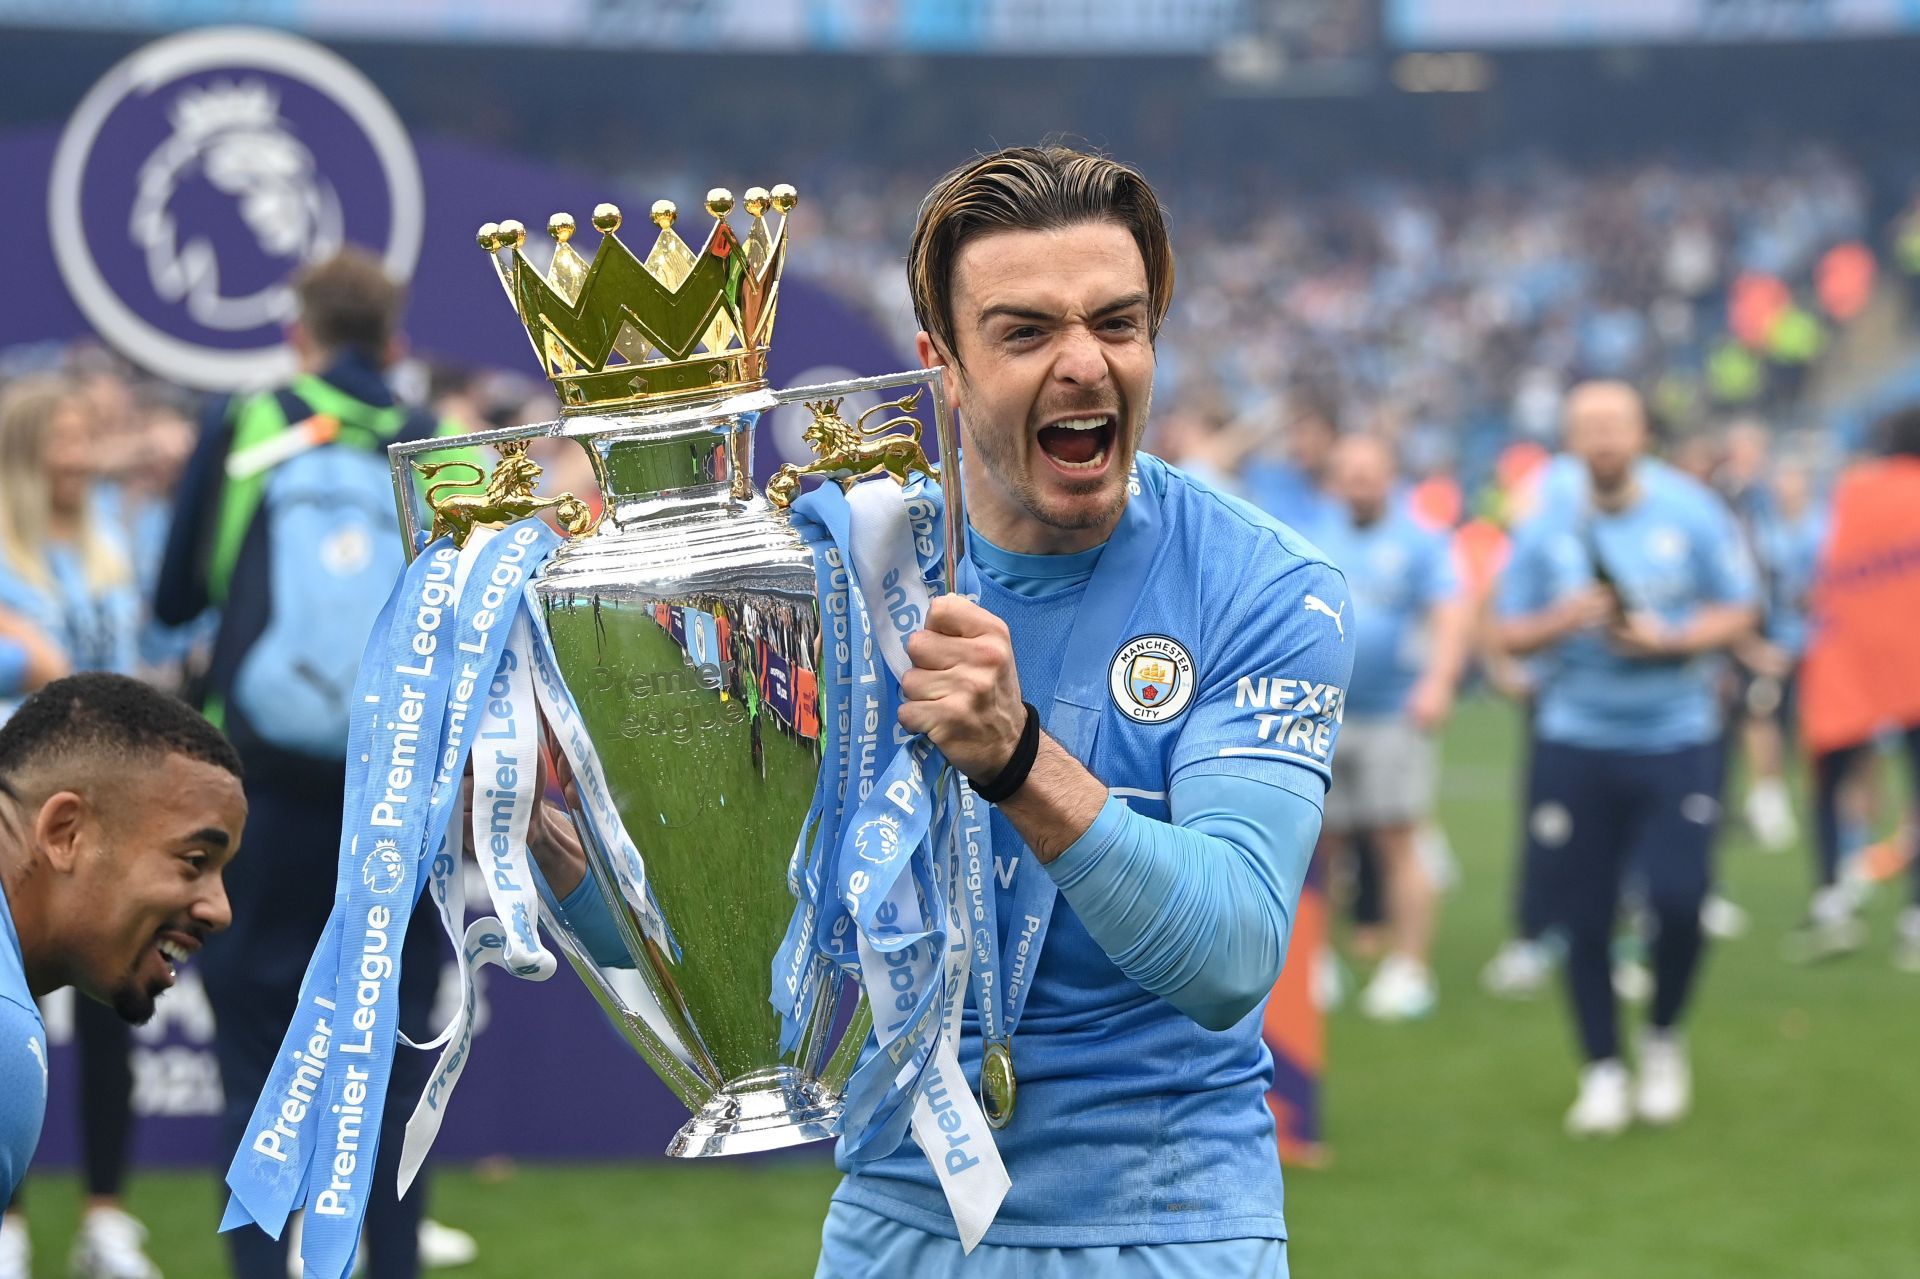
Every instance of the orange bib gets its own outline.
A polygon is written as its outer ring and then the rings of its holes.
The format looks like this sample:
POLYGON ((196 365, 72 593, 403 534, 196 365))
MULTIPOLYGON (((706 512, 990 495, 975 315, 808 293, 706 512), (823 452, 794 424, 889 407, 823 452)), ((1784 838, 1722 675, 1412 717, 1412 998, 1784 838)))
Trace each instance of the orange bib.
POLYGON ((1843 475, 1834 495, 1831 527, 1821 557, 1812 599, 1813 631, 1799 680, 1799 714, 1806 746, 1817 754, 1864 743, 1885 729, 1920 726, 1920 459, 1901 457, 1857 464, 1843 475))

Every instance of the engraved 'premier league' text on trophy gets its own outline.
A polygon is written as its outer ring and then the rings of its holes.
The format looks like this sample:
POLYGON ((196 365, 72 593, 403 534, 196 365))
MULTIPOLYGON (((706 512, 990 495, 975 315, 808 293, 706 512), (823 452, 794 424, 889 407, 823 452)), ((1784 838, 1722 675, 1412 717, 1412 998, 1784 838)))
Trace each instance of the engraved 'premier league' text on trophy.
POLYGON ((688 1157, 768 1149, 834 1134, 842 1089, 868 1029, 864 1006, 834 1046, 855 988, 823 958, 807 957, 825 992, 783 1052, 781 1017, 769 999, 770 970, 796 908, 787 873, 823 768, 819 658, 822 628, 814 558, 785 515, 805 473, 849 483, 866 474, 937 477, 947 515, 941 555, 950 584, 963 523, 954 436, 938 370, 773 393, 764 384, 793 188, 747 190, 748 234, 735 235, 726 191, 708 193, 714 228, 697 249, 676 234, 674 205, 654 204, 655 242, 643 259, 621 242, 619 210, 602 204, 592 218, 602 238, 590 261, 572 246, 573 218, 555 214, 551 265, 536 269, 519 223, 488 224, 479 234, 564 406, 561 421, 395 447, 391 457, 409 545, 417 550, 430 519, 435 534, 501 526, 550 506, 569 537, 531 584, 581 736, 605 779, 610 812, 573 800, 594 883, 611 916, 620 954, 582 937, 550 900, 544 921, 618 1027, 694 1114, 668 1148, 688 1157), (752 485, 753 427, 769 410, 805 403, 816 461, 782 467, 763 496, 752 485), (528 443, 555 436, 584 448, 600 487, 601 511, 571 495, 542 497, 528 443), (416 473, 478 480, 474 462, 430 460, 435 453, 492 444, 502 455, 481 492, 416 491, 416 473), (937 471, 919 443, 929 422, 939 439, 937 471), (645 877, 621 857, 624 846, 637 851, 645 877))

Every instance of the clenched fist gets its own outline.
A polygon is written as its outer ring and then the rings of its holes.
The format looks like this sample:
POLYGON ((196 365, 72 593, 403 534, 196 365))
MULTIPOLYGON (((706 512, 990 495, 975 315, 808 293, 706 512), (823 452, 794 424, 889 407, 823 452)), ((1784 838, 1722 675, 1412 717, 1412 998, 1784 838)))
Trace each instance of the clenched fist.
POLYGON ((990 782, 1010 760, 1027 722, 1009 632, 1002 621, 977 604, 959 595, 944 595, 932 601, 926 627, 909 638, 905 648, 913 666, 900 681, 905 700, 898 713, 899 724, 910 732, 924 733, 961 773, 981 783, 990 782))

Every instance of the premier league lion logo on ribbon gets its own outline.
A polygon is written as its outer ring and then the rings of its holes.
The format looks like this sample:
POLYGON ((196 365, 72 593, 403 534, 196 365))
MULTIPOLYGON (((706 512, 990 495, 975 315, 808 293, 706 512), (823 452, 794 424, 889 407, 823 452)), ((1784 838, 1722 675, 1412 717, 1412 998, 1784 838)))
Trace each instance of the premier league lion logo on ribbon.
POLYGON ((405 867, 394 840, 379 840, 363 862, 361 876, 364 884, 377 896, 389 896, 400 888, 404 879, 405 867))

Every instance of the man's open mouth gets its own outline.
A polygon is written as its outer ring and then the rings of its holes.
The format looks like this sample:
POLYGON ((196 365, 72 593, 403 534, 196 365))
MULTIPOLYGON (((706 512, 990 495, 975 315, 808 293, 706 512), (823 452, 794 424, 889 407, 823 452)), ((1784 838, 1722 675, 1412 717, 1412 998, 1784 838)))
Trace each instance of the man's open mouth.
POLYGON ((1106 464, 1112 448, 1116 426, 1114 417, 1104 415, 1060 420, 1041 428, 1037 438, 1041 449, 1055 465, 1066 471, 1098 471, 1106 464))
POLYGON ((198 948, 198 940, 175 930, 162 930, 152 949, 158 956, 165 971, 165 984, 170 986, 176 978, 178 967, 186 962, 198 948))

